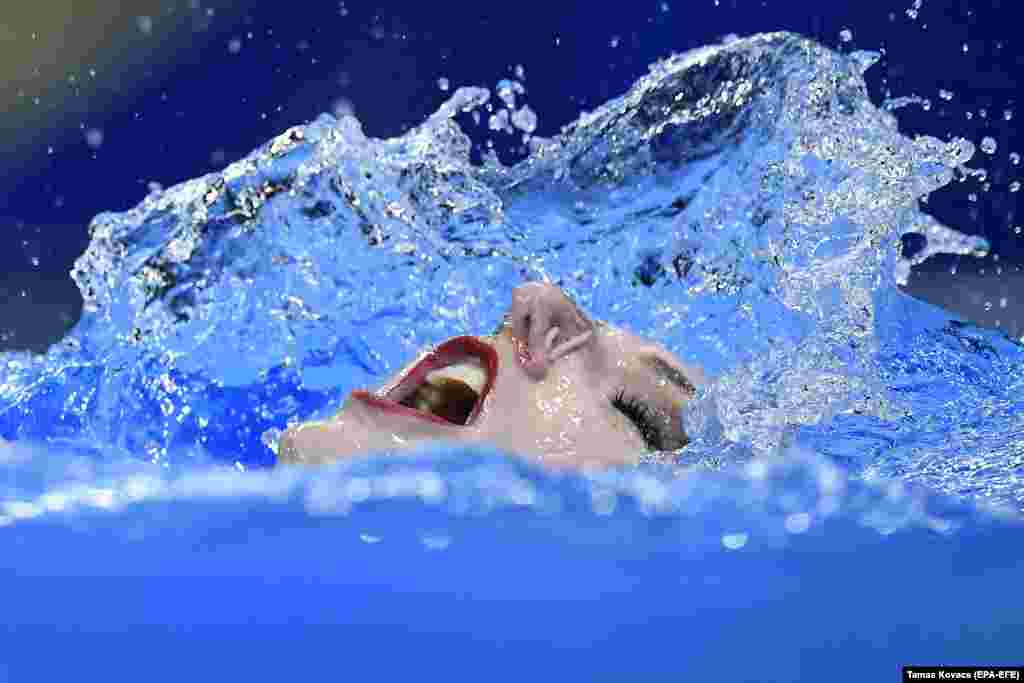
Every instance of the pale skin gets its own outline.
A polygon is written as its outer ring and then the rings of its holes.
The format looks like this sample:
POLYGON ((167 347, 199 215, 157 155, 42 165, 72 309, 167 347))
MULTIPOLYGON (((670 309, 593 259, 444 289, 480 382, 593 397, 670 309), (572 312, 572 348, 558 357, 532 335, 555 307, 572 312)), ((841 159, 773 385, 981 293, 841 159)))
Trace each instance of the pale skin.
POLYGON ((680 410, 704 381, 699 369, 687 366, 661 346, 623 330, 587 318, 562 290, 548 283, 530 282, 513 289, 511 306, 500 328, 490 336, 454 338, 446 347, 471 348, 493 362, 489 388, 466 425, 435 418, 425 419, 413 409, 393 409, 396 387, 415 385, 408 375, 416 360, 376 392, 354 392, 331 419, 295 425, 284 433, 279 443, 278 463, 321 464, 371 453, 413 449, 430 441, 487 444, 555 468, 597 469, 636 463, 652 452, 677 450, 688 442, 679 419, 680 410))

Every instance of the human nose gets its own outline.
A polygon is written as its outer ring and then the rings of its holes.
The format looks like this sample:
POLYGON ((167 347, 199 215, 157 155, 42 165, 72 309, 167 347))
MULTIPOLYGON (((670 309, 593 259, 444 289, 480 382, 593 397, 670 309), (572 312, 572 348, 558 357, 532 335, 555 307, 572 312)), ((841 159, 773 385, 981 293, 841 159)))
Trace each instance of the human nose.
POLYGON ((536 379, 542 379, 551 365, 559 359, 585 345, 593 335, 594 324, 585 317, 561 289, 549 283, 529 282, 514 289, 510 318, 512 335, 515 340, 527 374, 536 379))

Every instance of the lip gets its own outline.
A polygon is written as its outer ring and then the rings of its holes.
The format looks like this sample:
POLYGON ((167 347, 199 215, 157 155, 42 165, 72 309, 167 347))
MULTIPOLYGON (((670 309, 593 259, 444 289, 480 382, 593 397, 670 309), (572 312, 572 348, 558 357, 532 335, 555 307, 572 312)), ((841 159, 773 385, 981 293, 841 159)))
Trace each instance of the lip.
POLYGON ((460 336, 448 340, 426 355, 395 382, 375 393, 364 390, 353 391, 351 397, 387 413, 420 419, 450 428, 469 427, 475 422, 494 384, 498 369, 498 354, 492 346, 473 336, 460 336), (477 358, 486 371, 487 377, 481 395, 467 421, 464 425, 455 424, 438 416, 399 404, 415 389, 424 382, 427 373, 457 363, 467 358, 477 358))

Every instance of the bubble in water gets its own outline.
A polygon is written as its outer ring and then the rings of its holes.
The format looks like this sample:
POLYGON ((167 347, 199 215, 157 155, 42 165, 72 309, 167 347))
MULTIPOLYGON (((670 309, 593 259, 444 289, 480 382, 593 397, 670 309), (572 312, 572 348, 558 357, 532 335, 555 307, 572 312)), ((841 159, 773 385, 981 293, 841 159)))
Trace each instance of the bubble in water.
POLYGON ((1013 181, 1009 186, 1009 191, 1012 193, 1018 192, 1020 188, 1021 185, 1019 181, 1013 181))
POLYGON ((1004 120, 1008 121, 1012 120, 1013 116, 1013 111, 1009 109, 1005 109, 1003 113, 1004 120))
POLYGON ((153 19, 149 16, 138 16, 136 20, 138 28, 142 33, 147 35, 151 34, 153 27, 153 19))
POLYGON ((1014 230, 1015 234, 1021 234, 1023 229, 1022 230, 1022 226, 1018 226, 1020 225, 1016 226, 1015 226, 1014 230))
POLYGON ((239 53, 242 47, 242 43, 241 39, 237 38, 232 38, 228 44, 228 50, 231 54, 235 54, 239 53))
POLYGON ((102 146, 104 139, 104 134, 102 130, 97 128, 88 129, 85 134, 86 141, 90 148, 97 149, 102 146))
POLYGON ((609 42, 609 46, 612 48, 617 48, 620 42, 620 37, 616 35, 611 38, 609 42))
POLYGON ((449 90, 450 84, 449 79, 444 77, 440 77, 437 82, 439 89, 446 92, 449 90))
POLYGON ((1010 162, 1014 165, 1019 165, 1020 159, 1020 155, 1015 152, 1009 154, 1009 158, 1010 162))
POLYGON ((997 143, 995 139, 989 136, 985 136, 980 143, 980 147, 983 152, 990 155, 995 153, 997 149, 997 143))
POLYGON ((853 38, 853 34, 851 30, 847 28, 841 30, 839 35, 841 42, 846 43, 851 42, 853 38))
POLYGON ((516 76, 520 81, 525 79, 525 67, 521 64, 517 64, 515 67, 514 72, 516 76))
POLYGON ((962 51, 963 53, 967 53, 969 49, 967 43, 964 43, 962 46, 962 51))
POLYGON ((953 97, 954 93, 948 90, 944 89, 940 89, 939 94, 941 99, 946 101, 950 101, 953 97))

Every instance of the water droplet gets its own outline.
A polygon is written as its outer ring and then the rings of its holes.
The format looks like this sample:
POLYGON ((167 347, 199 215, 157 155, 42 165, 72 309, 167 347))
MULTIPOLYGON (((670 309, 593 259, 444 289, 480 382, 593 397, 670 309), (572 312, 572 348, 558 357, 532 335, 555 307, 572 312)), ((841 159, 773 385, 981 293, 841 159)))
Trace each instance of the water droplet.
POLYGON ((440 77, 437 82, 439 89, 446 92, 449 90, 450 84, 449 79, 444 77, 440 77))
POLYGON ((229 53, 234 54, 239 53, 242 47, 242 40, 236 37, 231 39, 228 44, 228 49, 229 53))
POLYGON ((953 97, 954 93, 948 90, 940 89, 939 94, 941 99, 946 101, 950 101, 953 97))
POLYGON ((1013 181, 1009 186, 1009 190, 1011 193, 1015 193, 1019 191, 1021 185, 1020 181, 1013 181))
POLYGON ((104 132, 100 129, 92 128, 87 130, 85 134, 86 141, 90 148, 97 149, 102 146, 104 139, 104 132))
POLYGON ((521 63, 515 66, 514 72, 516 76, 519 80, 525 80, 525 68, 521 63))
POLYGON ((149 16, 137 16, 136 21, 138 28, 142 33, 147 35, 151 34, 153 27, 153 19, 149 16))
POLYGON ((847 28, 841 30, 839 35, 841 42, 846 43, 851 42, 853 38, 853 34, 851 30, 847 28))
POLYGON ((1009 158, 1010 162, 1014 165, 1019 165, 1020 161, 1020 155, 1015 152, 1009 154, 1009 158))
POLYGON ((495 89, 498 96, 505 104, 509 108, 515 108, 515 100, 516 94, 524 94, 525 88, 517 81, 513 81, 506 79, 502 79, 497 84, 495 89))
POLYGON ((1004 120, 1008 121, 1012 120, 1013 116, 1013 111, 1009 109, 1005 109, 1007 110, 1004 110, 1003 115, 1004 120))
POLYGON ((332 106, 332 110, 335 116, 340 119, 340 118, 348 116, 354 116, 354 106, 352 102, 346 98, 342 97, 336 99, 332 106))
POLYGON ((962 45, 962 52, 966 54, 968 51, 969 50, 967 42, 962 45))
POLYGON ((731 550, 738 550, 745 546, 749 537, 747 533, 736 533, 732 534, 726 534, 722 536, 721 540, 724 547, 731 550))
POLYGON ((608 45, 612 48, 617 48, 620 42, 620 37, 618 36, 613 36, 610 40, 608 45))
POLYGON ((537 116, 529 106, 524 105, 521 109, 515 112, 512 116, 512 124, 517 128, 527 133, 533 133, 536 129, 538 120, 537 116))
POLYGON ((980 147, 983 152, 990 155, 995 153, 997 149, 997 143, 995 139, 989 136, 985 136, 980 143, 980 147))
POLYGON ((800 534, 805 532, 809 529, 811 520, 810 515, 804 511, 800 513, 794 513, 787 515, 784 524, 787 532, 793 534, 800 534))

